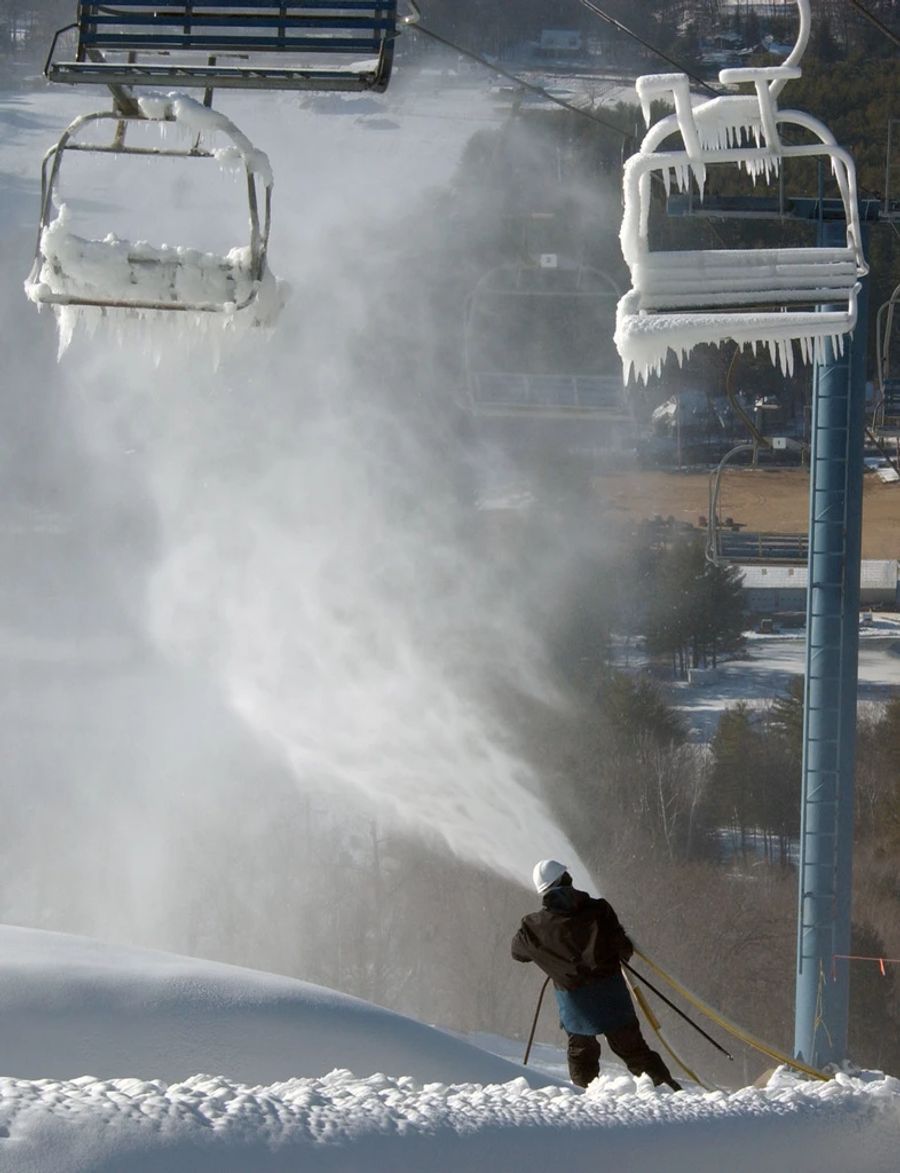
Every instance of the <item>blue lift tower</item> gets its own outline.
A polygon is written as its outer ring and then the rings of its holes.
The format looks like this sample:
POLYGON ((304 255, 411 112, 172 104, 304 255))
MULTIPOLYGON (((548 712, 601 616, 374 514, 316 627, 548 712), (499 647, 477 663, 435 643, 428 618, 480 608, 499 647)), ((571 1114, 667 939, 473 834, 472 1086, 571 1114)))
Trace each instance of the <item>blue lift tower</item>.
POLYGON ((797 44, 782 65, 721 70, 720 83, 731 91, 695 104, 685 75, 670 74, 640 78, 636 86, 646 112, 660 96, 674 102, 675 112, 651 125, 639 149, 625 164, 622 245, 634 286, 618 303, 616 340, 626 373, 659 371, 671 352, 682 358, 700 343, 765 346, 787 375, 797 356, 814 362, 803 756, 795 1036, 796 1057, 817 1068, 848 1059, 849 973, 858 642, 867 335, 864 239, 865 222, 880 218, 878 202, 858 200, 853 161, 819 120, 798 110, 781 110, 776 101, 784 84, 800 75, 799 64, 811 31, 809 0, 797 0, 800 22, 797 44), (816 223, 815 246, 666 252, 650 248, 651 181, 661 179, 667 191, 674 182, 683 194, 668 199, 667 213, 807 220, 816 223), (778 196, 720 199, 704 194, 709 170, 722 164, 777 184, 778 196), (788 199, 784 192, 784 163, 788 159, 816 160, 820 187, 816 198, 788 199), (838 198, 825 199, 823 177, 832 173, 838 198), (733 91, 743 83, 752 84, 756 94, 733 91), (677 134, 681 141, 674 148, 666 142, 677 134))

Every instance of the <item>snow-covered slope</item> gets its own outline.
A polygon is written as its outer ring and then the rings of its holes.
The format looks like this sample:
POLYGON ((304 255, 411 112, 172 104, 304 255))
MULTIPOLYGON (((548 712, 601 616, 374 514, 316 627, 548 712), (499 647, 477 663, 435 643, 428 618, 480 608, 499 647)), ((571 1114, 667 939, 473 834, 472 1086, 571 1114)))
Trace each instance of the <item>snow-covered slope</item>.
POLYGON ((770 1169, 895 1173, 900 1142, 900 1081, 876 1075, 812 1085, 778 1072, 767 1088, 732 1093, 663 1092, 610 1067, 586 1094, 488 1054, 431 1028, 319 987, 238 968, 27 929, 2 928, 0 943, 0 1173, 380 1173, 537 1172, 563 1166, 571 1173, 594 1173, 603 1168, 674 1173, 755 1173, 770 1169), (192 1067, 217 1073, 184 1076, 192 1067))
MULTIPOLYGON (((269 1083, 293 1077, 322 1075, 336 1067, 351 1069, 359 1077, 387 1070, 423 1081, 499 1083, 525 1075, 525 1069, 489 1054, 446 1033, 352 997, 286 977, 149 950, 107 945, 87 938, 0 925, 0 1072, 22 1078, 69 1078, 86 1074, 106 1078, 134 1075, 173 1082, 205 1070, 244 1083, 269 1083)), ((530 1082, 544 1084, 549 1080, 529 1075, 530 1082)))

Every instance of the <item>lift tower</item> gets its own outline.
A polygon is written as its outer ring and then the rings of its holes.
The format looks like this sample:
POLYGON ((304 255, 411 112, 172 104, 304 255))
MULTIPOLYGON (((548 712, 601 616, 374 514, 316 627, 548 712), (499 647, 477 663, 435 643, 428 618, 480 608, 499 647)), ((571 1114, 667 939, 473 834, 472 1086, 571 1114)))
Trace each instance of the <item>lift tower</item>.
POLYGON ((810 35, 810 0, 797 0, 800 22, 797 44, 782 65, 723 70, 718 77, 725 88, 751 84, 756 93, 727 93, 694 105, 686 75, 670 74, 638 79, 637 89, 647 114, 652 99, 669 95, 676 111, 650 127, 637 153, 625 164, 622 244, 634 287, 619 301, 616 338, 626 374, 660 371, 670 352, 682 359, 699 343, 765 346, 787 376, 797 357, 815 362, 809 546, 795 1049, 806 1063, 819 1066, 847 1059, 848 979, 845 956, 849 953, 864 420, 866 336, 862 221, 878 211, 870 204, 860 209, 853 161, 820 121, 801 111, 779 109, 778 98, 786 83, 800 76, 799 64, 810 35), (735 165, 753 178, 779 179, 778 200, 729 200, 728 215, 814 218, 818 225, 815 248, 651 250, 649 224, 653 178, 691 194, 681 205, 692 205, 694 186, 705 214, 725 214, 714 199, 703 199, 709 167, 735 165), (782 166, 787 159, 811 159, 819 163, 819 195, 813 200, 785 201, 782 166), (826 202, 821 178, 828 164, 840 197, 826 202), (663 147, 672 135, 680 135, 680 148, 663 147), (785 127, 795 128, 788 143, 781 136, 785 127))

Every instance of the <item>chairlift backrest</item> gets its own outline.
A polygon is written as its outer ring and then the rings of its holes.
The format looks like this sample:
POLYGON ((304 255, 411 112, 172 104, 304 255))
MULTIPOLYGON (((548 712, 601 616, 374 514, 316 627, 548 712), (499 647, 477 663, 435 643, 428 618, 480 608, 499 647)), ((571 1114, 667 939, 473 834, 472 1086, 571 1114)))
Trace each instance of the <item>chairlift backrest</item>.
POLYGON ((261 0, 223 0, 160 5, 158 0, 117 0, 113 3, 82 2, 78 5, 75 61, 54 61, 56 38, 45 70, 50 81, 75 83, 166 84, 296 89, 385 89, 390 74, 397 19, 397 0, 313 0, 272 3, 261 0), (276 65, 255 63, 258 54, 275 54, 287 59, 276 65), (353 60, 343 66, 334 64, 337 57, 353 60))
POLYGON ((724 86, 754 85, 754 93, 724 94, 694 105, 685 74, 665 74, 639 78, 636 89, 648 121, 651 101, 670 94, 676 111, 650 127, 638 152, 625 163, 622 250, 632 274, 632 289, 618 303, 616 339, 627 379, 633 369, 643 379, 651 369, 659 372, 670 350, 683 359, 695 345, 733 340, 740 345, 766 345, 786 373, 793 368, 795 342, 805 360, 819 354, 825 338, 839 346, 855 325, 858 282, 867 270, 862 250, 854 163, 821 122, 805 112, 779 109, 778 98, 787 81, 800 76, 799 61, 808 41, 810 24, 809 0, 797 0, 801 23, 796 46, 782 65, 721 70, 719 77, 724 86), (668 195, 673 184, 684 191, 694 182, 702 199, 709 164, 734 164, 752 177, 777 175, 787 157, 827 160, 841 196, 846 227, 845 242, 837 247, 672 251, 654 251, 648 246, 652 179, 661 180, 668 195), (815 142, 785 143, 781 131, 789 125, 814 136, 815 142), (662 149, 673 134, 680 135, 681 147, 662 149))

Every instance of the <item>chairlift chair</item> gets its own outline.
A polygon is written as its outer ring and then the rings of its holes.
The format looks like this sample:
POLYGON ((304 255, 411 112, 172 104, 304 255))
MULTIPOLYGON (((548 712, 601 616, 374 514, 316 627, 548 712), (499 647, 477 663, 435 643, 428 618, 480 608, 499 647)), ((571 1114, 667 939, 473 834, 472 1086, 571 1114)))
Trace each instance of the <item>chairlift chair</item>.
POLYGON ((43 159, 41 211, 35 260, 25 286, 29 297, 38 304, 146 311, 167 310, 199 313, 240 311, 257 301, 267 282, 266 258, 271 218, 272 177, 266 160, 228 118, 182 96, 171 99, 139 100, 138 112, 102 111, 78 117, 43 159), (67 207, 58 200, 60 172, 65 156, 76 153, 231 161, 242 168, 246 181, 249 233, 248 242, 221 257, 188 249, 122 241, 111 235, 102 240, 87 240, 70 233, 67 207), (209 150, 196 141, 187 147, 133 145, 126 140, 127 130, 135 124, 192 122, 198 114, 207 127, 221 133, 231 146, 209 150), (79 137, 90 128, 111 123, 109 141, 93 142, 79 137))
POLYGON ((602 317, 612 317, 620 291, 607 275, 591 267, 566 261, 555 254, 548 254, 529 263, 502 264, 484 273, 466 300, 464 326, 464 360, 468 407, 475 415, 500 417, 591 418, 601 414, 626 418, 619 377, 586 366, 571 352, 548 364, 555 369, 537 369, 527 348, 536 341, 533 326, 526 317, 517 323, 528 339, 516 338, 511 327, 516 321, 516 310, 526 305, 535 307, 540 319, 556 302, 568 305, 567 322, 595 323, 602 335, 602 317))
POLYGON ((79 2, 76 22, 55 34, 44 72, 50 81, 73 84, 133 85, 290 90, 385 90, 390 77, 397 20, 397 0, 283 0, 279 3, 262 0, 190 0, 186 3, 160 5, 158 0, 109 0, 105 2, 79 2), (77 29, 77 48, 73 59, 57 59, 56 52, 62 32, 77 29))
POLYGON ((793 369, 795 341, 806 361, 818 356, 827 338, 839 349, 855 325, 858 282, 867 271, 862 249, 854 163, 820 121, 802 111, 778 109, 777 100, 786 82, 800 76, 799 61, 808 43, 810 27, 809 0, 797 0, 800 22, 797 44, 782 65, 723 69, 718 76, 724 87, 752 84, 756 93, 724 94, 692 106, 688 77, 682 73, 639 77, 636 88, 648 120, 651 100, 671 95, 676 111, 650 127, 639 149, 625 164, 622 250, 632 275, 632 289, 619 301, 615 338, 626 376, 659 372, 670 350, 681 359, 700 343, 766 346, 786 374, 793 369), (661 180, 668 194, 672 184, 685 191, 694 182, 702 197, 708 164, 735 164, 753 178, 778 175, 786 158, 828 160, 845 210, 846 236, 842 246, 674 251, 650 250, 648 236, 652 180, 661 180), (809 132, 817 141, 798 144, 785 143, 781 133, 786 126, 809 132), (677 132, 681 138, 681 148, 662 149, 666 139, 677 132))
POLYGON ((873 414, 875 428, 900 425, 900 371, 897 364, 897 337, 895 331, 895 317, 900 301, 900 284, 893 291, 889 299, 879 308, 876 320, 876 396, 873 414))
POLYGON ((47 79, 56 83, 105 85, 113 95, 113 110, 83 115, 72 122, 45 157, 42 172, 41 217, 34 263, 25 290, 37 304, 145 311, 168 310, 233 314, 254 305, 265 312, 277 309, 281 299, 267 296, 276 284, 265 266, 271 215, 272 178, 267 159, 230 120, 211 108, 214 89, 384 91, 390 77, 397 24, 397 0, 315 0, 268 3, 264 0, 225 0, 159 5, 158 0, 113 0, 78 3, 76 21, 55 34, 45 68, 47 79), (221 256, 117 240, 85 240, 70 233, 59 186, 63 160, 72 152, 133 156, 216 159, 244 168, 250 229, 247 243, 221 256), (148 124, 177 124, 194 138, 190 147, 134 145, 133 127, 148 124), (203 104, 180 94, 138 96, 133 88, 148 86, 203 89, 203 104), (113 127, 109 139, 98 144, 90 138, 90 129, 108 123, 113 127), (64 33, 76 32, 75 55, 63 54, 64 33), (225 138, 226 148, 209 145, 215 134, 225 138), (117 273, 113 289, 104 288, 104 278, 117 273))

